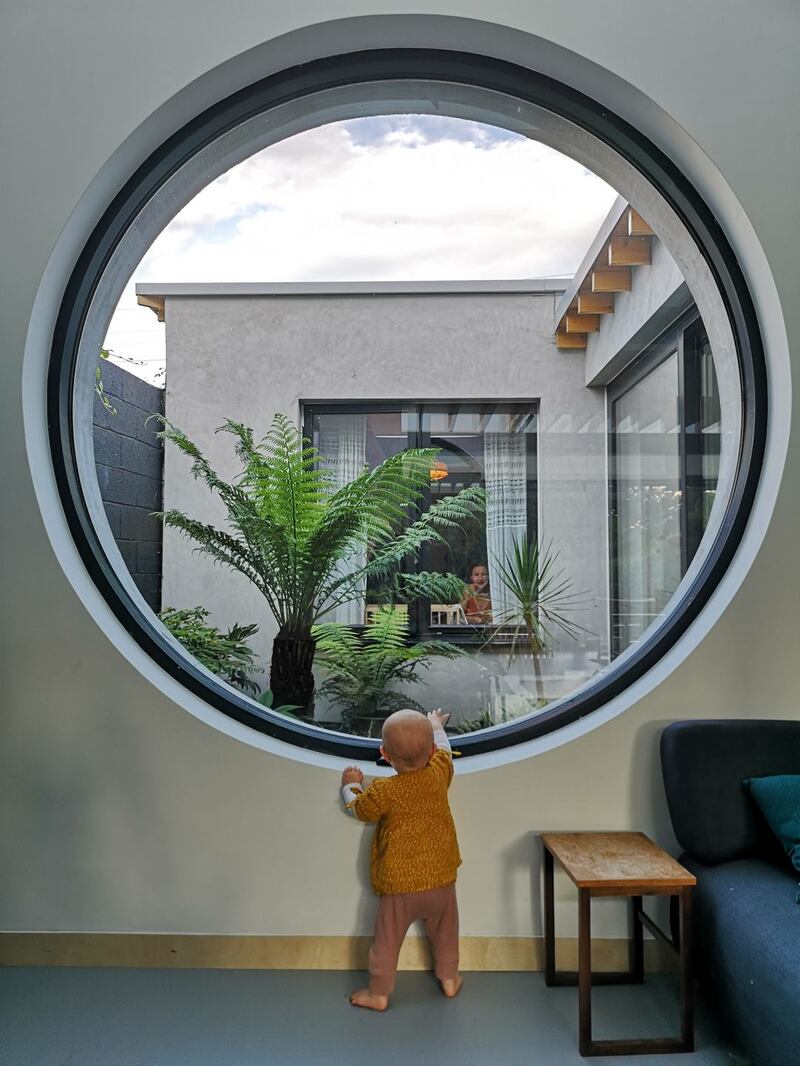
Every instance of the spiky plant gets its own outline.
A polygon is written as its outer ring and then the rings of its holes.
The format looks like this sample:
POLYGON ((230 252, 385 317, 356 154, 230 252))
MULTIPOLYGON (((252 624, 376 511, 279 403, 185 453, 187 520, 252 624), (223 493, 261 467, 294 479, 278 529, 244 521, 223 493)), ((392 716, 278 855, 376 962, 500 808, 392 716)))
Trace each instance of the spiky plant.
POLYGON ((514 539, 512 550, 502 560, 496 559, 496 579, 506 591, 510 606, 493 612, 493 623, 487 644, 501 644, 508 648, 509 660, 521 654, 531 658, 535 675, 538 699, 543 700, 544 696, 539 657, 558 631, 574 638, 588 631, 569 616, 585 604, 585 594, 573 592, 573 584, 563 568, 557 568, 558 555, 549 544, 540 546, 537 540, 524 535, 514 539))
POLYGON ((322 457, 284 415, 277 414, 265 439, 256 443, 252 429, 228 419, 220 430, 232 435, 242 471, 236 482, 226 482, 218 475, 196 445, 179 429, 164 421, 162 435, 191 459, 193 475, 218 494, 227 511, 229 529, 223 530, 173 509, 160 513, 165 525, 178 529, 209 557, 245 575, 264 597, 279 626, 271 654, 270 686, 276 705, 295 704, 312 712, 314 686, 312 669, 316 644, 311 628, 339 605, 361 598, 366 581, 392 582, 408 596, 457 601, 464 590, 463 580, 448 573, 401 573, 427 542, 446 542, 443 533, 477 514, 484 506, 484 491, 476 485, 422 508, 437 449, 410 449, 390 457, 373 470, 366 469, 350 483, 337 489, 322 457))
POLYGON ((205 667, 232 685, 251 695, 258 694, 259 686, 251 676, 255 668, 254 653, 247 642, 258 630, 258 625, 234 625, 226 633, 206 622, 210 612, 201 606, 187 609, 164 608, 160 613, 159 618, 172 635, 205 667))
POLYGON ((496 724, 490 711, 484 708, 479 711, 477 718, 467 720, 463 720, 453 727, 452 731, 459 735, 478 731, 489 728, 496 724))
POLYGON ((392 606, 384 606, 374 614, 360 637, 350 627, 337 623, 316 625, 313 632, 317 642, 317 661, 324 667, 326 676, 319 690, 341 711, 341 729, 345 732, 355 732, 369 736, 378 735, 380 725, 388 715, 401 708, 422 709, 421 705, 396 688, 400 683, 419 683, 419 669, 428 668, 434 658, 454 659, 464 653, 457 647, 444 641, 432 640, 408 645, 409 624, 407 614, 399 612, 392 606))

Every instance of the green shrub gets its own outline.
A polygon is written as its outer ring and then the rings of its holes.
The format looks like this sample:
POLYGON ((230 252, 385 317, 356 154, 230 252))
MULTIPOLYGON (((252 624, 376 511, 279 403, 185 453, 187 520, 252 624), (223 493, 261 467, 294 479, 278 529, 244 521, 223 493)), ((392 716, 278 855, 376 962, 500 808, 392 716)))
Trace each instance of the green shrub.
POLYGON ((172 608, 163 609, 159 616, 161 621, 186 650, 204 666, 230 684, 251 695, 259 693, 259 686, 252 678, 255 656, 246 641, 258 631, 258 625, 234 625, 226 633, 205 622, 210 613, 206 608, 198 606, 193 608, 180 610, 172 608))
POLYGON ((428 667, 434 658, 453 659, 463 654, 460 648, 443 641, 432 640, 408 645, 408 617, 391 606, 384 606, 372 616, 361 637, 345 624, 328 623, 315 626, 313 631, 317 646, 317 661, 324 667, 326 676, 319 690, 341 711, 341 729, 345 732, 364 733, 369 736, 379 735, 382 722, 391 713, 401 708, 423 709, 421 705, 393 686, 400 683, 413 684, 420 682, 419 671, 428 667))

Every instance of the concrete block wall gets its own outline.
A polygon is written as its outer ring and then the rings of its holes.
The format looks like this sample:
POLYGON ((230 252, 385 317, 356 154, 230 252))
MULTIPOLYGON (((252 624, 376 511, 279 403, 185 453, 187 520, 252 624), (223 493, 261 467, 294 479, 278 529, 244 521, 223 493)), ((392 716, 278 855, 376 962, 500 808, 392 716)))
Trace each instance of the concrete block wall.
POLYGON ((93 434, 97 475, 105 509, 114 539, 137 587, 150 607, 157 612, 161 609, 162 555, 163 532, 161 522, 152 515, 163 507, 163 443, 157 436, 158 424, 146 422, 150 416, 164 412, 164 392, 106 360, 102 366, 104 390, 115 411, 108 410, 99 397, 95 397, 93 434))

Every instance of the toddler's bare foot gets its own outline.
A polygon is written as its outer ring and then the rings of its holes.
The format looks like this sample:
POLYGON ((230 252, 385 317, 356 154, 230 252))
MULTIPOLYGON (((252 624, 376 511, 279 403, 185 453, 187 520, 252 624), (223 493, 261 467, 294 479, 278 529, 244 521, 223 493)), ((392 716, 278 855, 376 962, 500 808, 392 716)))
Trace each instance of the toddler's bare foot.
POLYGON ((388 1005, 388 996, 375 993, 368 988, 364 988, 356 991, 350 995, 350 1000, 351 1004, 356 1006, 378 1011, 385 1011, 388 1005))
POLYGON ((440 984, 445 997, 452 998, 456 996, 462 986, 463 982, 461 975, 458 975, 454 978, 441 980, 440 984))

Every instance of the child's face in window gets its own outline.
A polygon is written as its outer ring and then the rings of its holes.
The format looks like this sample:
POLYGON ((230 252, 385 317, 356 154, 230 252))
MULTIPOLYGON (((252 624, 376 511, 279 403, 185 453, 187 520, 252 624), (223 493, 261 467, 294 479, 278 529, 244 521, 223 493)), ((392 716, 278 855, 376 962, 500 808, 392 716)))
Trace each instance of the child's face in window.
POLYGON ((488 582, 488 571, 486 567, 481 565, 477 565, 472 568, 470 578, 471 583, 474 589, 479 589, 485 586, 488 582))

